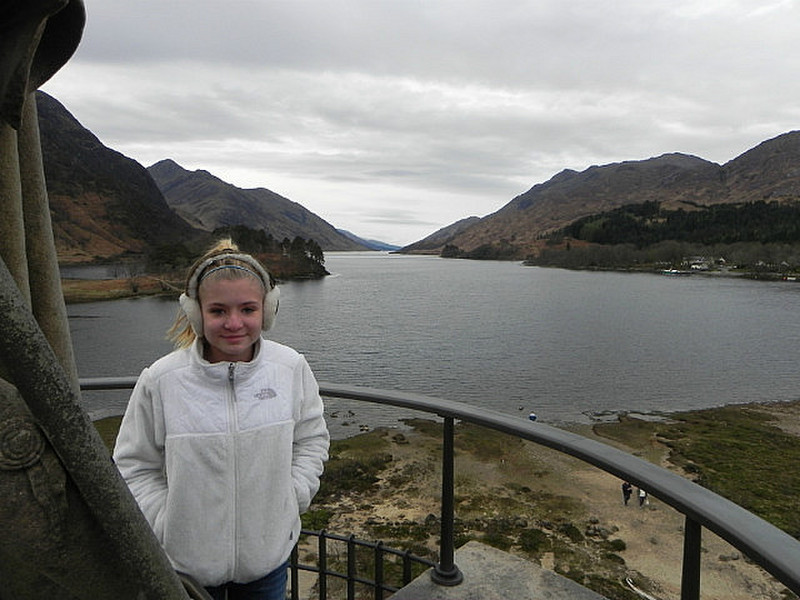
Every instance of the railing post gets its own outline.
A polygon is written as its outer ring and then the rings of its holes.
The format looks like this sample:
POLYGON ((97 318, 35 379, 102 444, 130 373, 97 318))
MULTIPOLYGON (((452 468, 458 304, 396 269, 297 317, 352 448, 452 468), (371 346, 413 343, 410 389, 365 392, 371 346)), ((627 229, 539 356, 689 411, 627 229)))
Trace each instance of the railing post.
POLYGON ((327 600, 327 575, 328 571, 327 548, 327 538, 325 530, 321 530, 319 536, 318 544, 319 584, 319 600, 327 600))
POLYGON ((347 600, 355 600, 356 559, 355 535, 351 534, 348 538, 347 543, 347 600))
POLYGON ((383 556, 383 541, 378 541, 375 546, 374 551, 374 557, 375 563, 374 576, 375 583, 374 596, 375 600, 383 600, 384 595, 383 591, 384 581, 383 556))
POLYGON ((411 554, 410 550, 406 550, 403 554, 403 587, 411 582, 412 576, 411 560, 410 558, 411 554))
POLYGON ((441 528, 440 549, 440 561, 431 573, 431 578, 437 585, 454 586, 459 585, 463 580, 463 575, 454 562, 454 417, 444 417, 443 429, 442 480, 441 528))
POLYGON ((681 594, 681 600, 699 600, 700 594, 700 582, 701 526, 700 524, 687 515, 685 519, 684 536, 684 545, 682 571, 681 594))
POLYGON ((298 546, 296 545, 292 548, 290 563, 291 589, 291 600, 299 600, 299 578, 298 573, 299 555, 298 546))

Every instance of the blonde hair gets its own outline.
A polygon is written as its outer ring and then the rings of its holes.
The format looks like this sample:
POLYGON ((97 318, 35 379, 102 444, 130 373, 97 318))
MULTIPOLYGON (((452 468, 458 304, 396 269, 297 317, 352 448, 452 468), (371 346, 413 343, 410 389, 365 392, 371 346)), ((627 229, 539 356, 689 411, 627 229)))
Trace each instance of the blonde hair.
MULTIPOLYGON (((255 258, 249 255, 242 255, 237 245, 229 238, 223 238, 218 241, 203 254, 190 268, 187 273, 184 295, 188 296, 199 303, 199 291, 200 283, 207 278, 212 280, 225 279, 230 280, 253 276, 268 290, 272 284, 270 276, 255 258), (263 274, 252 269, 256 264, 263 269, 263 274), (267 281, 263 281, 263 275, 267 275, 267 281)), ((167 332, 167 336, 174 344, 176 348, 183 348, 191 346, 199 336, 182 306, 178 311, 174 322, 167 332)))

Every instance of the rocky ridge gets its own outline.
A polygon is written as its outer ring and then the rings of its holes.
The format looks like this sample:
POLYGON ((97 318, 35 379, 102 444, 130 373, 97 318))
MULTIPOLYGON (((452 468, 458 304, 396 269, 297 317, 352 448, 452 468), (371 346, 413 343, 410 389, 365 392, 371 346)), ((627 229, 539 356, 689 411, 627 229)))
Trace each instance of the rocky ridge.
POLYGON ((514 198, 500 209, 445 240, 428 238, 401 250, 413 253, 423 246, 427 252, 443 249, 445 245, 457 246, 462 251, 473 251, 478 247, 505 245, 512 248, 514 257, 520 259, 537 252, 542 243, 542 237, 578 219, 632 204, 655 201, 670 209, 684 208, 688 209, 720 203, 740 203, 761 200, 785 202, 800 200, 800 131, 793 131, 764 142, 722 166, 691 155, 672 153, 645 160, 623 162, 591 167, 581 172, 565 170, 514 198))

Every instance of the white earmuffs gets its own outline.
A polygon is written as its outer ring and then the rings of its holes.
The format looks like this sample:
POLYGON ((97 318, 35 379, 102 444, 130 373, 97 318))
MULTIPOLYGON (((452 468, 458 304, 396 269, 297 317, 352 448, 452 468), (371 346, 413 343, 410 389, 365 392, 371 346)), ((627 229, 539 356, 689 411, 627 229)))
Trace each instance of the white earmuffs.
MULTIPOLYGON (((253 272, 260 280, 266 291, 263 301, 263 315, 262 330, 267 331, 272 327, 279 307, 280 291, 267 272, 258 261, 249 255, 230 252, 223 252, 209 258, 201 263, 194 269, 187 282, 186 291, 179 296, 179 304, 193 331, 200 338, 203 334, 203 325, 202 312, 198 298, 198 293, 201 277, 208 268, 221 259, 234 259, 252 267, 244 270, 253 272)), ((232 265, 219 265, 223 268, 238 268, 232 265)))

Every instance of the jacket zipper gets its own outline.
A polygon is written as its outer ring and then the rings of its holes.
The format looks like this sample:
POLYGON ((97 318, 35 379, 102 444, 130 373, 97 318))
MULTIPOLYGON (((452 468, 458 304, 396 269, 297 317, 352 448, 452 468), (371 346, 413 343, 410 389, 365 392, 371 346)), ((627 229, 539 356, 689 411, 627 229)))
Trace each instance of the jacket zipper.
POLYGON ((231 573, 229 580, 233 580, 235 575, 238 562, 238 520, 239 514, 238 499, 238 481, 237 448, 238 417, 236 407, 235 370, 236 366, 235 363, 229 363, 228 368, 228 389, 229 430, 231 437, 230 441, 231 445, 231 458, 233 475, 234 479, 233 484, 233 505, 234 509, 233 518, 233 559, 230 567, 231 573))

